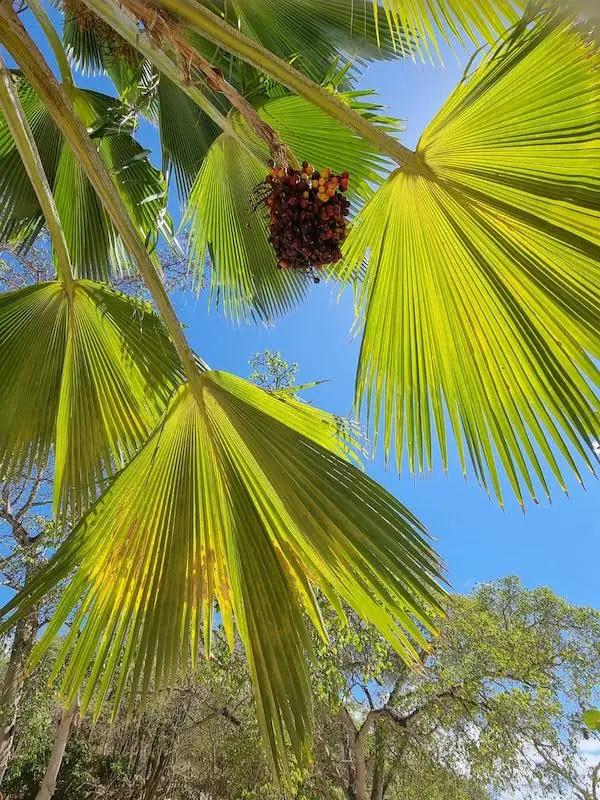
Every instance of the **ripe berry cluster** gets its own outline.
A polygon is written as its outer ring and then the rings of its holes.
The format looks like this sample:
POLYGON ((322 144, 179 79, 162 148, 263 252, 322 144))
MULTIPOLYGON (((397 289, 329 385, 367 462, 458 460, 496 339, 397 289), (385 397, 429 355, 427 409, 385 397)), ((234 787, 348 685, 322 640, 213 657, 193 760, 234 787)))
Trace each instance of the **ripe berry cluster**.
POLYGON ((305 160, 300 170, 289 167, 287 171, 272 164, 265 182, 270 188, 266 201, 270 214, 270 241, 276 253, 279 268, 301 270, 313 275, 316 283, 319 279, 315 275, 315 270, 325 265, 337 262, 341 259, 340 245, 346 235, 346 217, 349 213, 350 203, 343 194, 348 189, 349 174, 334 175, 328 168, 316 172, 305 160))

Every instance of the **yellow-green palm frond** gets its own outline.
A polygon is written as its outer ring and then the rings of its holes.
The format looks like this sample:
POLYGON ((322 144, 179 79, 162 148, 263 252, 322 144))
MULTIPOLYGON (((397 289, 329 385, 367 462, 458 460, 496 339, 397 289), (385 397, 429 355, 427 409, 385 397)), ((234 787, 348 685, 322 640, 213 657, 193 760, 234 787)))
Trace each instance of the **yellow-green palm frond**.
MULTIPOLYGON (((49 183, 52 189, 76 276, 95 279, 106 279, 130 270, 130 259, 120 238, 80 165, 54 125, 48 112, 30 85, 21 76, 15 75, 19 97, 34 138, 49 183)), ((130 124, 124 121, 116 99, 99 93, 81 89, 70 89, 70 95, 77 113, 88 128, 108 169, 123 201, 142 238, 150 244, 155 244, 158 230, 169 226, 165 208, 166 188, 161 173, 150 164, 146 152, 133 138, 130 124)), ((0 113, 0 240, 30 244, 41 230, 44 218, 4 118, 0 113)))
POLYGON ((61 282, 40 284, 0 296, 0 469, 4 475, 26 475, 34 463, 46 463, 52 453, 55 465, 54 497, 56 510, 77 517, 103 490, 107 477, 124 466, 152 431, 180 378, 178 358, 158 319, 148 305, 90 281, 76 281, 71 306, 61 282))
POLYGON ((373 11, 378 29, 383 30, 389 29, 397 38, 397 47, 401 50, 404 42, 403 35, 407 30, 412 33, 417 51, 429 53, 431 44, 436 52, 439 39, 450 39, 454 36, 461 42, 469 41, 475 43, 483 41, 490 43, 494 42, 505 32, 508 27, 516 23, 528 7, 528 0, 380 0, 372 0, 373 11))
POLYGON ((415 662, 440 611, 439 564, 421 524, 393 497, 356 466, 349 435, 339 438, 336 418, 286 396, 272 394, 225 372, 204 372, 196 397, 185 384, 175 393, 167 413, 138 455, 118 476, 51 561, 18 596, 5 606, 1 615, 22 614, 68 575, 73 576, 33 657, 39 660, 75 608, 70 632, 61 649, 53 674, 62 674, 62 692, 70 698, 81 688, 82 707, 99 709, 108 692, 116 710, 127 691, 132 705, 151 690, 171 685, 177 674, 194 660, 202 642, 210 650, 215 599, 227 637, 233 646, 235 626, 247 653, 261 729, 281 775, 286 776, 286 743, 288 739, 299 762, 304 765, 309 749, 312 711, 307 662, 308 651, 307 618, 326 636, 313 589, 317 585, 340 612, 342 600, 375 625, 408 663, 415 662))
MULTIPOLYGON (((190 223, 191 257, 196 270, 201 272, 209 258, 211 295, 227 316, 237 320, 256 318, 269 321, 287 312, 305 296, 311 280, 308 276, 289 270, 278 270, 274 252, 268 240, 268 219, 262 198, 269 154, 265 145, 235 112, 231 118, 238 136, 224 132, 209 149, 190 195, 186 219, 190 223)), ((352 132, 299 97, 286 96, 264 102, 258 112, 275 129, 300 161, 309 160, 318 168, 327 166, 334 170, 351 172, 350 199, 363 200, 373 193, 369 185, 380 181, 386 167, 386 161, 352 132)))
POLYGON ((558 17, 547 17, 502 44, 455 91, 421 137, 416 162, 394 173, 358 216, 345 248, 345 268, 350 272, 369 250, 368 273, 357 298, 365 320, 357 382, 357 402, 366 402, 376 429, 382 428, 386 454, 394 444, 399 467, 406 452, 411 470, 431 466, 435 433, 446 465, 448 426, 456 441, 464 470, 469 455, 478 478, 501 499, 499 464, 503 468, 520 503, 525 489, 536 498, 536 479, 549 496, 548 469, 564 489, 564 466, 579 477, 578 462, 593 466, 592 439, 598 437, 598 360, 600 352, 600 55, 558 17))

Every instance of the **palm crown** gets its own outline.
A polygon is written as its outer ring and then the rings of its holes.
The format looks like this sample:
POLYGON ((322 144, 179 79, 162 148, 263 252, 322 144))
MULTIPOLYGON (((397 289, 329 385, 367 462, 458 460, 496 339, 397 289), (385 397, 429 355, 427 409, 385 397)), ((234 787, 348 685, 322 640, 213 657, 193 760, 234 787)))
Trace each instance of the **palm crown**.
POLYGON ((388 457, 419 471, 432 466, 437 447, 444 467, 450 448, 500 502, 502 472, 519 502, 549 493, 552 478, 566 488, 565 472, 592 470, 598 425, 599 292, 600 58, 587 21, 552 3, 381 0, 372 4, 340 0, 206 0, 64 0, 62 42, 37 0, 29 6, 48 37, 61 73, 58 81, 10 4, 0 5, 0 39, 18 67, 2 71, 0 90, 0 238, 27 248, 45 224, 51 233, 57 280, 0 296, 0 465, 9 476, 51 459, 55 470, 55 514, 75 529, 50 563, 3 610, 6 628, 64 579, 69 583, 33 657, 39 659, 68 619, 71 623, 54 668, 67 698, 83 687, 83 706, 98 709, 109 695, 115 708, 171 681, 211 643, 216 608, 232 647, 236 631, 247 652, 261 726, 276 768, 284 777, 288 742, 301 765, 309 754, 311 716, 307 666, 307 619, 327 637, 315 589, 341 612, 347 602, 376 627, 408 662, 417 662, 441 610, 442 570, 420 522, 360 469, 360 445, 351 426, 298 400, 293 393, 269 393, 227 373, 210 370, 190 348, 163 285, 153 248, 159 236, 174 236, 166 200, 176 191, 189 227, 191 266, 199 275, 210 262, 210 295, 233 320, 274 320, 303 298, 311 279, 306 270, 279 268, 258 188, 270 169, 301 173, 308 163, 350 175, 347 195, 352 214, 340 261, 319 271, 342 286, 353 284, 361 342, 355 401, 388 457), (460 83, 410 152, 395 136, 397 126, 353 80, 369 59, 438 58, 438 41, 449 34, 477 53, 460 83), (159 127, 163 170, 154 169, 135 137, 135 119, 142 114, 159 127), (154 308, 111 289, 113 276, 137 269, 153 296, 154 308), (76 87, 71 68, 108 73, 117 90, 112 97, 76 87))

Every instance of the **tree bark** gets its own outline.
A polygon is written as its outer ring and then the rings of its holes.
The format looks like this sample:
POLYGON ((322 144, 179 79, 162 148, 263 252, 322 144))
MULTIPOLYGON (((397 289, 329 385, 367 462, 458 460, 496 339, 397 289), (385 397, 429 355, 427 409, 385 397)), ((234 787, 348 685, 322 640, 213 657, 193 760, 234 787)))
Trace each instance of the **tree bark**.
POLYGON ((26 664, 33 647, 38 627, 37 613, 34 613, 19 621, 16 626, 8 664, 0 695, 0 784, 4 778, 12 750, 17 716, 24 681, 26 664))
POLYGON ((70 733, 72 724, 78 709, 78 703, 77 700, 72 703, 70 707, 62 710, 54 739, 51 753, 45 773, 35 800, 50 800, 54 794, 57 779, 70 733))
POLYGON ((364 740, 359 731, 355 735, 352 744, 352 751, 354 763, 355 775, 355 794, 356 800, 367 800, 367 770, 364 746, 364 740))
POLYGON ((383 732, 380 723, 376 722, 374 739, 373 772, 371 794, 371 800, 383 800, 385 789, 384 779, 385 765, 385 745, 383 732))
MULTIPOLYGON (((8 766, 13 747, 15 728, 25 675, 27 662, 34 646, 39 624, 38 613, 36 608, 26 617, 16 624, 9 660, 0 695, 0 785, 3 780, 8 766)), ((27 562, 25 570, 24 585, 28 583, 35 573, 39 565, 35 557, 27 562)), ((27 535, 25 541, 29 542, 27 535)), ((18 543, 23 543, 17 538, 18 543)))

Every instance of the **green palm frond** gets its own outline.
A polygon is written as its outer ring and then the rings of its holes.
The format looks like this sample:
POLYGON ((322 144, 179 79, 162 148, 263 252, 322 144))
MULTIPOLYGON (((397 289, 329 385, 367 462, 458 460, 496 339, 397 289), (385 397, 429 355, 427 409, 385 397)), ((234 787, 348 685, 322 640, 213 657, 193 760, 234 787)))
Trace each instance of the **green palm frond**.
POLYGON ((349 55, 355 63, 400 57, 410 51, 410 45, 403 29, 399 25, 394 29, 379 25, 370 3, 363 0, 288 0, 284 4, 278 0, 238 0, 234 3, 208 0, 201 4, 221 13, 226 21, 286 61, 292 61, 296 67, 317 82, 321 82, 334 62, 349 55))
POLYGON ((105 488, 106 478, 125 465, 152 431, 180 377, 179 362, 159 320, 148 305, 88 280, 75 281, 72 307, 60 282, 40 284, 0 296, 0 472, 18 476, 28 473, 34 463, 46 463, 52 451, 55 465, 54 506, 61 515, 68 510, 76 518, 105 488))
POLYGON ((157 113, 163 160, 163 170, 166 175, 173 174, 181 203, 186 201, 208 150, 220 133, 220 129, 182 90, 166 77, 161 75, 158 82, 157 95, 157 113))
POLYGON ((62 39, 64 48, 70 61, 85 75, 108 74, 116 84, 119 90, 139 75, 142 67, 143 57, 86 6, 83 0, 70 0, 62 5, 63 19, 62 39))
POLYGON ((558 18, 548 17, 504 43, 458 87, 421 137, 415 163, 393 174, 358 216, 345 248, 345 267, 349 274, 369 250, 370 258, 366 278, 357 300, 366 317, 357 380, 357 401, 367 403, 375 429, 382 428, 386 454, 394 442, 398 467, 406 451, 411 470, 431 466, 434 431, 446 465, 448 425, 453 432, 464 471, 468 454, 480 481, 502 498, 498 466, 502 466, 520 503, 525 489, 536 498, 535 477, 549 496, 546 468, 565 486, 560 460, 580 478, 576 458, 592 467, 591 439, 598 438, 598 359, 600 355, 600 114, 599 53, 558 18))
POLYGON ((237 321, 255 316, 259 319, 270 320, 285 313, 305 296, 308 285, 306 277, 287 270, 279 270, 268 237, 266 217, 256 191, 266 175, 266 150, 263 158, 253 155, 233 136, 222 133, 209 150, 190 194, 185 221, 190 223, 190 257, 197 274, 201 276, 208 260, 210 264, 210 297, 228 316, 237 321))
MULTIPOLYGON (((54 196, 75 272, 77 276, 103 279, 130 269, 129 257, 112 223, 78 162, 59 134, 42 102, 26 81, 16 75, 20 100, 31 129, 54 196)), ((160 172, 150 165, 146 151, 132 138, 131 130, 119 115, 116 99, 91 91, 72 88, 71 94, 77 112, 90 131, 105 163, 111 172, 122 199, 141 236, 151 244, 155 241, 157 229, 169 227, 165 213, 165 184, 160 172)), ((26 246, 34 240, 44 224, 42 213, 4 119, 0 116, 0 240, 23 242, 26 246)))
POLYGON ((173 175, 181 203, 185 202, 208 149, 220 132, 219 128, 179 87, 153 67, 131 48, 127 59, 128 45, 104 22, 82 4, 83 19, 66 9, 63 36, 65 48, 70 58, 85 75, 104 72, 110 76, 122 100, 143 114, 158 126, 161 141, 163 173, 168 177, 173 175))
POLYGON ((372 0, 372 7, 378 30, 391 30, 398 38, 398 48, 402 48, 402 32, 412 31, 417 50, 428 53, 431 43, 437 52, 437 43, 440 38, 448 40, 454 37, 463 42, 467 40, 476 43, 483 41, 493 43, 503 34, 509 26, 515 24, 526 10, 529 4, 528 0, 427 0, 380 0, 372 0))
POLYGON ((73 610, 77 610, 53 671, 62 674, 62 692, 71 698, 81 686, 82 710, 93 706, 97 712, 109 692, 116 711, 127 691, 132 705, 151 690, 171 685, 177 674, 195 660, 202 641, 209 651, 215 599, 229 642, 234 645, 234 624, 246 649, 262 732, 284 777, 286 735, 300 764, 306 763, 312 715, 307 662, 309 647, 306 616, 326 635, 312 588, 318 586, 340 612, 343 600, 372 622, 409 663, 416 662, 419 647, 427 647, 425 630, 433 630, 440 609, 439 564, 421 525, 398 501, 358 469, 347 438, 338 438, 336 418, 293 399, 276 396, 228 373, 207 372, 201 377, 200 402, 184 384, 175 394, 166 415, 139 454, 118 477, 53 558, 24 591, 2 609, 3 618, 15 610, 18 616, 71 573, 72 577, 33 658, 40 659, 73 610))
MULTIPOLYGON (((260 199, 260 187, 267 173, 268 150, 237 114, 231 116, 239 137, 223 133, 210 148, 189 198, 187 221, 191 223, 190 230, 193 261, 197 270, 203 270, 208 254, 211 264, 211 293, 229 317, 238 320, 253 316, 269 321, 286 312, 304 297, 310 282, 307 276, 278 268, 274 253, 268 241, 267 217, 260 199)), ((328 166, 334 170, 351 172, 349 197, 362 201, 372 194, 371 184, 379 182, 386 168, 385 160, 353 133, 299 97, 286 96, 265 102, 259 110, 260 115, 275 129, 300 161, 307 159, 318 167, 328 166)))

